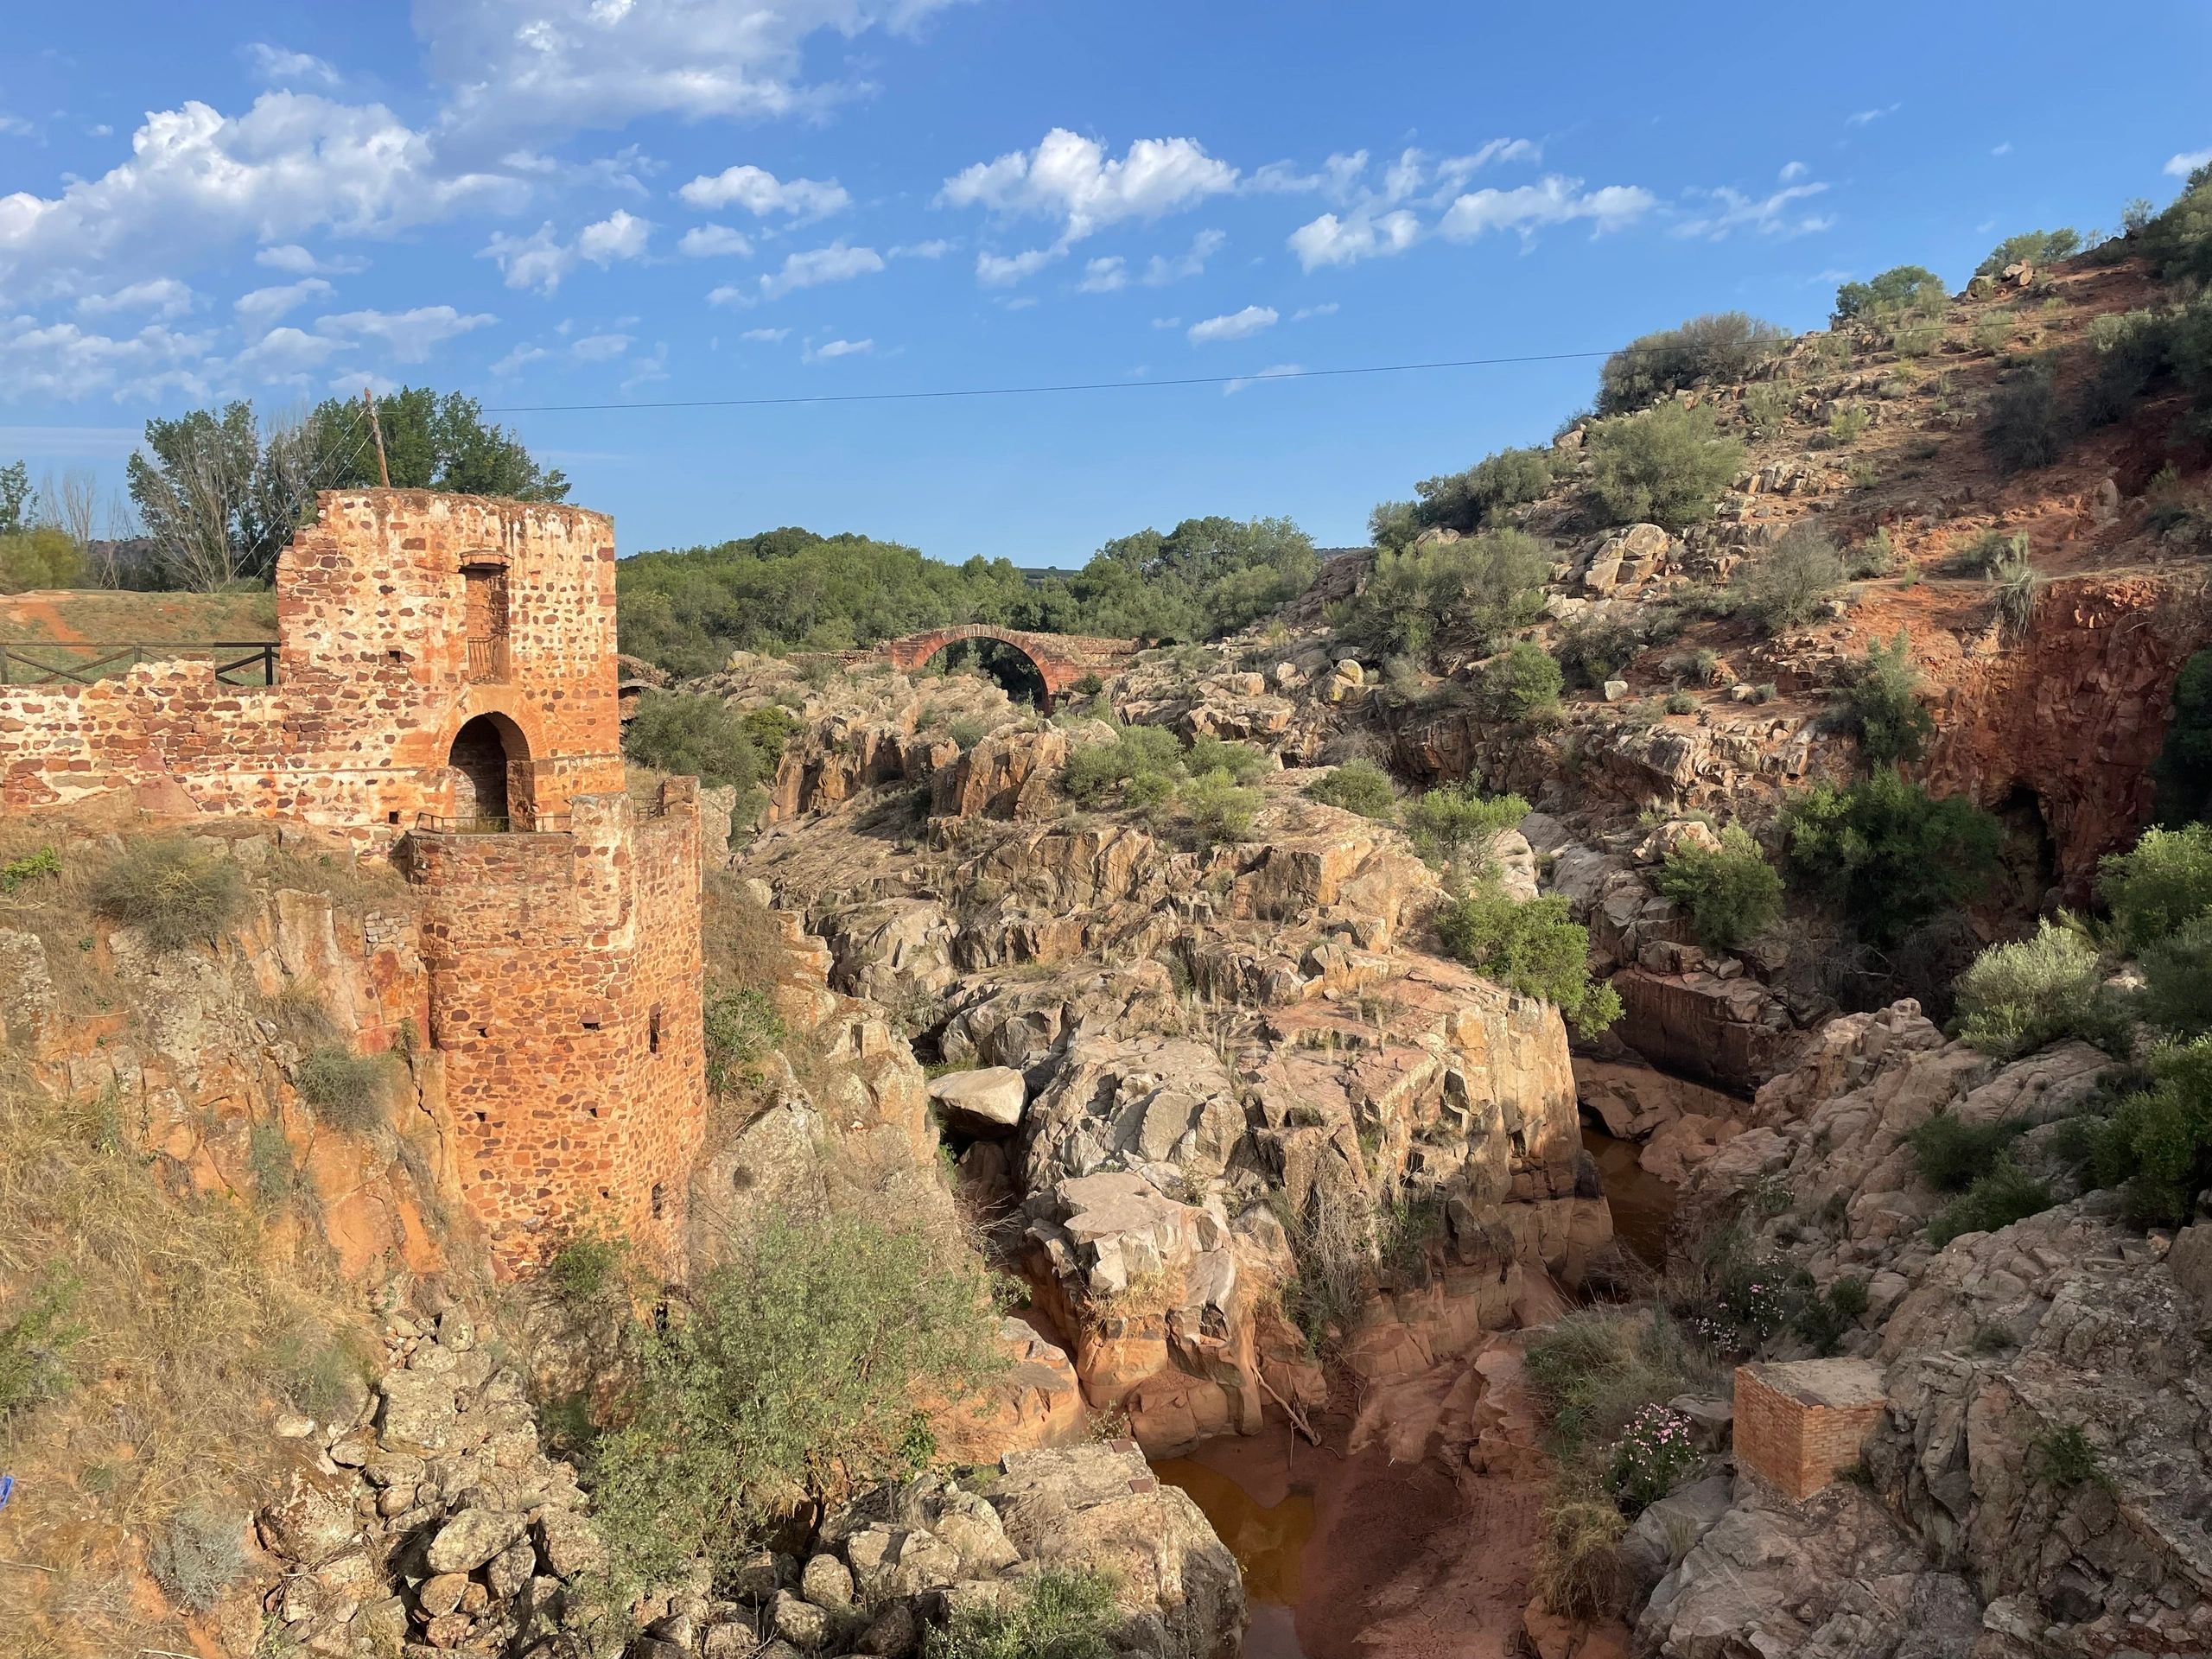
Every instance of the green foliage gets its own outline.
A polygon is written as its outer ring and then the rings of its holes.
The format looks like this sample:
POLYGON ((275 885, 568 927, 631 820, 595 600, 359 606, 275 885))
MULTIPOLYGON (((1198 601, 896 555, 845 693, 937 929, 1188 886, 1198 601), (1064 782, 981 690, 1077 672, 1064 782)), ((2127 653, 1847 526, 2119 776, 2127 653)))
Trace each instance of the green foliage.
POLYGON ((147 1541, 147 1569, 177 1605, 198 1614, 211 1611, 224 1592, 244 1574, 247 1565, 244 1546, 246 1518, 243 1513, 226 1509, 211 1498, 194 1499, 168 1518, 147 1541))
POLYGON ((1686 841, 1669 855, 1657 878, 1660 893, 1688 910, 1694 930, 1701 944, 1713 950, 1731 950, 1762 931, 1779 914, 1783 882, 1748 832, 1736 823, 1722 830, 1719 849, 1707 849, 1686 841))
POLYGON ((1948 1110, 1940 1110, 1914 1128, 1905 1137, 1921 1178, 1938 1191, 1960 1193, 1991 1173, 2022 1126, 2012 1122, 1968 1123, 1948 1110))
POLYGON ((1834 315, 1838 323, 1853 320, 1878 321, 1901 313, 1938 309, 1948 301, 1948 292, 1940 276, 1918 265, 1900 265, 1883 272, 1868 282, 1847 282, 1838 288, 1834 315))
POLYGON ((633 717, 623 728, 624 753, 639 764, 667 772, 696 775, 705 786, 749 788, 773 770, 763 755, 746 722, 728 704, 711 696, 648 689, 642 693, 633 717))
POLYGON ((799 721, 788 709, 775 704, 765 704, 747 711, 738 721, 759 755, 758 777, 764 780, 772 775, 791 736, 798 729, 799 721))
POLYGON ((1172 780, 1181 775, 1182 751, 1173 733, 1162 727, 1136 726, 1121 728, 1111 743, 1087 745, 1071 753, 1063 775, 1063 786, 1078 803, 1094 804, 1112 791, 1148 773, 1172 780))
POLYGON ((1957 553, 1948 563, 1948 568, 1959 574, 1988 575, 2015 560, 2026 558, 2030 552, 2030 541, 2025 532, 2010 532, 1993 528, 1985 531, 1957 553))
POLYGON ((1320 567, 1311 538, 1288 518, 1257 518, 1248 521, 1211 517, 1185 520, 1166 535, 1149 529, 1108 543, 1072 577, 1021 589, 1013 596, 1017 624, 1058 632, 1166 640, 1198 640, 1230 632, 1256 621, 1310 587, 1320 567))
POLYGON ((1836 1352, 1845 1335, 1859 1323, 1871 1304, 1871 1294, 1867 1281, 1854 1274, 1839 1277, 1826 1292, 1808 1296, 1794 1318, 1796 1327, 1820 1356, 1826 1357, 1836 1352))
POLYGON ((37 497, 31 486, 26 462, 21 459, 0 467, 0 535, 14 535, 29 528, 35 522, 37 497))
POLYGON ((945 1624, 927 1629, 924 1649, 925 1659, 1113 1659, 1119 1625, 1113 1580, 1094 1569, 1049 1569, 1023 1582, 1011 1599, 992 1603, 960 1602, 945 1624))
POLYGON ((1635 415, 1599 421, 1591 429, 1592 488, 1605 523, 1620 524, 1648 520, 1675 532, 1711 517, 1717 497, 1741 468, 1745 450, 1740 441, 1719 435, 1710 410, 1669 404, 1635 415))
POLYGON ((2021 1168, 2009 1155, 1999 1156, 1991 1169, 1975 1179, 1962 1195, 1931 1217, 1927 1231, 1930 1243, 1939 1249, 1968 1232, 1993 1232, 2053 1207, 2056 1200, 2048 1184, 2021 1168))
POLYGON ((2065 1039, 2080 1039, 2124 1054, 2128 1030, 2124 1012, 2105 988, 2097 950, 2081 932, 2043 920, 2031 939, 1990 946, 1960 976, 1956 986, 1960 1038, 1982 1052, 2010 1058, 2065 1039))
POLYGON ((1453 541, 1434 539, 1379 551, 1365 587, 1350 607, 1339 631, 1346 638, 1379 653, 1429 656, 1450 645, 1469 655, 1488 655, 1506 631, 1533 622, 1541 611, 1541 585, 1550 575, 1552 558, 1544 544, 1516 529, 1497 529, 1453 541))
POLYGON ((88 890, 94 911, 111 922, 137 928, 156 952, 168 952, 194 942, 216 944, 242 913, 246 901, 246 886, 235 862, 219 855, 201 851, 183 837, 133 840, 95 871, 88 890))
POLYGON ((1387 820, 1395 816, 1398 793, 1388 773, 1369 761, 1354 760, 1336 767, 1306 786, 1305 792, 1312 798, 1368 818, 1387 820))
POLYGON ((1695 316, 1676 327, 1639 337, 1606 359, 1601 372, 1596 410, 1600 416, 1634 412, 1701 379, 1741 381, 1789 339, 1787 330, 1738 311, 1695 316))
POLYGON ((2009 265, 2021 264, 2039 267, 2076 253, 2082 245, 2079 233, 2069 226, 2050 231, 2039 230, 2010 236, 1997 245, 1975 269, 1976 276, 1998 276, 2009 265))
POLYGON ((53 1274, 29 1285, 15 1310, 0 1325, 0 1428, 17 1412, 64 1392, 71 1383, 67 1351, 85 1335, 82 1329, 68 1322, 75 1300, 75 1286, 67 1277, 53 1274))
POLYGON ((1831 901, 1867 942, 1885 948, 1943 909, 1963 904, 1983 891, 1994 873, 2002 833, 1995 819, 1961 796, 1934 797, 1886 767, 1845 790, 1821 782, 1788 802, 1783 815, 1788 872, 1794 883, 1831 901))
POLYGON ((2101 861, 2099 882, 2101 894, 2110 909, 2114 938, 2123 949, 2139 950, 2172 936, 2194 921, 2212 912, 2212 826, 2191 822, 2176 829, 2149 828, 2127 853, 2107 855, 2101 861))
POLYGON ((129 491, 165 578, 175 586, 212 591, 233 582, 267 581, 278 553, 311 503, 302 487, 314 477, 314 446, 302 428, 272 424, 265 434, 249 402, 235 400, 219 410, 205 409, 147 422, 143 446, 125 464, 129 491))
POLYGON ((601 1305, 611 1294, 619 1294, 624 1287, 632 1263, 631 1246, 626 1239, 588 1227, 571 1233, 548 1259, 543 1277, 563 1302, 575 1308, 601 1305))
POLYGON ((1191 827, 1206 842, 1239 842, 1249 839, 1261 798, 1257 791, 1237 785, 1229 770, 1217 768, 1196 774, 1175 793, 1176 800, 1191 827))
POLYGON ((1647 642, 1644 631, 1635 620, 1621 618, 1583 619, 1560 632, 1554 650, 1565 682, 1594 689, 1618 677, 1647 642))
POLYGON ((36 852, 0 864, 0 893, 13 893, 29 882, 41 878, 60 875, 62 868, 57 850, 50 845, 41 848, 36 852))
POLYGON ((1992 591, 1993 606, 2001 631, 2008 639, 2016 639, 2025 632, 2032 618, 2035 602, 2044 582, 2024 551, 2015 551, 2005 556, 1990 570, 1986 579, 1992 591))
POLYGON ((796 1501, 831 1501, 850 1485, 909 1472, 917 1447, 918 1400, 967 1401, 1001 1366, 985 1276, 969 1261, 938 1251, 920 1231, 857 1212, 766 1215, 755 1234, 695 1287, 691 1316, 664 1331, 641 1329, 642 1372, 618 1427, 595 1443, 590 1465, 595 1512, 620 1579, 635 1585, 664 1580, 700 1554, 726 1564, 796 1501))
POLYGON ((0 593, 75 587, 83 581, 86 566, 81 549, 71 537, 54 526, 39 525, 17 531, 0 532, 0 593))
POLYGON ((1595 1038, 1621 1016, 1621 1003, 1611 985, 1593 981, 1589 975, 1587 929, 1573 920, 1567 898, 1554 893, 1521 903, 1491 888, 1469 893, 1446 904, 1436 918, 1440 938, 1447 954, 1481 974, 1519 993, 1553 1002, 1582 1037, 1595 1038))
POLYGON ((2139 1011, 2148 1023, 2178 1038, 2190 1039, 2212 1032, 2212 915, 2201 915, 2175 932, 2142 949, 2140 962, 2145 984, 2139 999, 2139 1011))
POLYGON ((1817 524, 1807 518, 1792 525, 1776 546, 1751 569, 1744 582, 1744 607, 1770 633, 1802 626, 1842 587, 1847 577, 1844 563, 1834 543, 1817 524))
POLYGON ((785 1039, 785 1026, 772 998, 763 991, 747 987, 717 990, 706 996, 702 1007, 706 1078, 710 1090, 719 1096, 757 1074, 760 1063, 785 1039))
POLYGON ((1840 404, 1832 411, 1827 424, 1827 435, 1832 447, 1847 448, 1855 443, 1870 429, 1872 420, 1872 413, 1863 404, 1840 404))
POLYGON ((1549 1447, 1562 1464, 1571 1465, 1618 1440, 1641 1408, 1686 1391, 1693 1386, 1693 1362, 1677 1326, 1662 1313, 1630 1313, 1595 1308, 1572 1313, 1531 1334, 1524 1359, 1526 1376, 1546 1427, 1549 1447))
POLYGON ((2091 1482, 2108 1485, 2111 1478, 2105 1473, 2095 1450, 2080 1425, 2066 1425, 2038 1435, 2033 1445, 2033 1465, 2037 1478, 2062 1489, 2072 1489, 2091 1482))
POLYGON ((1203 734, 1193 737, 1182 758, 1185 767, 1195 778, 1216 772, 1225 772, 1232 783, 1244 785, 1270 770, 1266 754, 1247 744, 1203 734))
POLYGON ((1421 792, 1408 810, 1408 830, 1422 858, 1437 866, 1464 865, 1478 870, 1488 867, 1490 847, 1499 835, 1517 826, 1532 810, 1527 800, 1515 794, 1484 798, 1471 785, 1444 785, 1421 792))
POLYGON ((1415 485, 1418 501, 1412 511, 1414 527, 1437 526, 1468 533, 1485 527, 1503 511, 1541 499, 1554 482, 1549 450, 1529 448, 1509 448, 1487 457, 1465 472, 1428 479, 1415 485))
POLYGON ((1993 353, 2000 352, 2009 346, 2019 331, 2019 321, 2017 314, 2008 308, 1998 307, 1984 312, 1974 322, 1972 334, 1975 346, 1982 352, 1993 353))
POLYGON ((1910 638, 1902 627, 1890 645, 1871 642, 1846 698, 1849 722, 1869 763, 1878 767, 1918 760, 1935 730, 1933 716, 1917 696, 1920 677, 1910 658, 1910 638))
POLYGON ((2156 807, 2158 822, 2170 827, 2212 815, 2212 651, 2199 651, 2185 662, 2174 686, 2170 728, 2151 772, 2157 786, 2156 807))
MULTIPOLYGON (((376 412, 392 486, 537 502, 565 501, 570 487, 562 470, 543 468, 513 431, 485 420, 480 402, 457 391, 441 396, 429 388, 404 387, 377 398, 376 412)), ((359 398, 330 398, 317 406, 308 423, 318 459, 317 473, 330 488, 364 488, 380 483, 377 450, 367 436, 366 414, 359 398)))
POLYGON ((1499 721, 1520 721, 1545 716, 1556 708, 1565 677, 1556 659, 1532 641, 1516 640, 1482 666, 1475 681, 1476 706, 1486 717, 1499 721))
POLYGON ((340 1046, 320 1046, 308 1052, 298 1068, 295 1081, 300 1095, 320 1121, 345 1133, 365 1134, 385 1122, 385 1109, 391 1077, 391 1062, 387 1057, 362 1055, 340 1046))
POLYGON ((2152 1224, 2182 1224, 2191 1218, 2196 1194, 2212 1183, 2212 1038, 2199 1038, 2189 1043, 2165 1046, 2151 1057, 2151 1085, 2123 1098, 2115 1107, 2093 1150, 2093 1166, 2101 1185, 2126 1187, 2131 1214, 2152 1224))
POLYGON ((1984 446, 1999 473, 2010 474, 2049 465, 2058 458, 2068 439, 2067 424, 2056 394, 2056 366, 2048 355, 2020 368, 1991 398, 1980 429, 1984 446))
POLYGON ((2182 192, 2164 211, 2146 221, 2137 233, 2145 256, 2154 271, 2165 281, 2212 283, 2212 163, 2197 168, 2187 178, 2182 192))
POLYGON ((1643 1406, 1630 1421, 1612 1448, 1606 1484, 1625 1512, 1638 1513, 1669 1495, 1705 1462, 1694 1438, 1694 1424, 1687 1414, 1656 1402, 1643 1406))

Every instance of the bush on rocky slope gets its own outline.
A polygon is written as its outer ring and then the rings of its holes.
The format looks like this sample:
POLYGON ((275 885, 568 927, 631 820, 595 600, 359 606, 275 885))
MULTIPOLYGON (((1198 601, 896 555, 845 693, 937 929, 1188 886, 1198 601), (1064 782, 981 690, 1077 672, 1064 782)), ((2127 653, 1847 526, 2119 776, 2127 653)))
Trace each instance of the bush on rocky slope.
POLYGON ((1752 567, 1743 583, 1743 607, 1770 634, 1801 626, 1817 614, 1821 605, 1844 586, 1847 572, 1842 556, 1825 531, 1815 523, 1802 521, 1792 526, 1771 551, 1752 567))
POLYGON ((1910 638, 1903 629, 1888 645, 1871 641, 1846 696, 1846 715, 1868 763, 1877 767, 1917 761, 1936 729, 1933 716, 1917 696, 1920 677, 1910 658, 1910 638))
POLYGON ((1641 336, 1607 359, 1602 369, 1595 410, 1602 416, 1633 412, 1700 380, 1741 381, 1777 353, 1789 337, 1787 330, 1737 310, 1693 317, 1676 327, 1641 336))
POLYGON ((1889 946, 1941 911, 1964 903, 1985 889, 1996 868, 2001 831, 1995 819, 1961 796, 1934 797, 1892 769, 1880 769, 1866 780, 1842 789, 1821 782, 1789 800, 1783 816, 1789 874, 1798 886, 1833 904, 1860 936, 1876 946, 1889 946))
POLYGON ((1339 632, 1376 653, 1429 658, 1447 649, 1471 656, 1487 656, 1507 631, 1532 623, 1541 612, 1542 584, 1551 573, 1551 556, 1542 543, 1518 530, 1499 529, 1453 541, 1435 540, 1380 550, 1365 587, 1340 616, 1339 632))
POLYGON ((1713 950, 1730 950, 1766 929, 1780 912, 1783 881, 1750 834, 1737 823, 1722 830, 1717 849, 1685 841, 1669 855, 1656 880, 1661 893, 1688 909, 1699 942, 1713 950))
POLYGON ((2130 851, 2107 856, 2100 866, 2100 892, 2109 909, 2114 938, 2122 949, 2139 950, 2169 938, 2193 921, 2212 912, 2212 826, 2193 822, 2176 829, 2148 828, 2130 851))
POLYGON ((1957 981, 1958 1035, 1984 1052, 2008 1059, 2064 1039, 2080 1039, 2117 1053, 2125 1053, 2129 1025, 2123 1007, 2106 989, 2097 948, 2079 931, 2044 920, 2029 939, 1994 945, 1983 951, 1957 981))
POLYGON ((1740 441, 1719 435, 1711 411, 1670 404, 1599 422, 1591 429, 1592 491, 1604 523, 1620 525, 1648 521, 1677 532, 1711 517, 1718 496, 1742 467, 1745 450, 1740 441))
POLYGON ((1386 820, 1395 817, 1397 809, 1397 791, 1388 773, 1370 761, 1353 760, 1334 768, 1306 786, 1305 792, 1313 799, 1369 818, 1386 820))
POLYGON ((946 1625, 929 1629, 924 1644, 925 1659, 1112 1659, 1116 1649, 1111 1639, 1120 1624, 1112 1580, 1096 1571, 1077 1567, 1071 1570, 1046 1569, 1030 1580, 1015 1593, 988 1605, 964 1603, 956 1608, 946 1625))
POLYGON ((2152 1058, 2152 1086, 2122 1098, 2099 1135, 2093 1150, 2093 1166, 2101 1185, 2125 1187, 2132 1215, 2146 1224, 2178 1225, 2192 1217, 2196 1195, 2212 1183, 2212 1039, 2200 1038, 2190 1044, 2165 1046, 2152 1058))
POLYGON ((1838 287, 1834 317, 1837 323, 1856 321, 1881 321, 1910 312, 1940 311, 1949 297, 1944 283, 1934 272, 1917 265, 1901 265, 1884 271, 1867 282, 1847 282, 1838 287))
POLYGON ((89 895, 93 910, 108 920, 137 929, 156 951, 175 950, 196 941, 214 942, 239 914, 246 899, 245 884, 236 864, 226 857, 195 848, 182 836, 133 839, 97 868, 90 880, 89 895))
POLYGON ((1999 243, 1976 267, 1975 276, 1997 276, 2014 263, 2040 267, 2077 253, 2082 245, 2080 234, 2070 226, 2054 230, 2039 230, 2012 235, 1999 243))
POLYGON ((1517 992, 1550 1001, 1585 1038, 1594 1038, 1620 1018, 1623 1005, 1611 985, 1591 978, 1587 929, 1573 920, 1568 899, 1556 893, 1522 902, 1493 889, 1481 889, 1450 901, 1439 912, 1435 925, 1446 953, 1476 971, 1517 992))
POLYGON ((1502 512, 1540 499, 1550 487, 1554 478, 1549 450, 1533 448, 1509 448, 1488 456, 1466 471, 1424 480, 1416 485, 1413 518, 1419 526, 1446 528, 1466 534, 1487 526, 1502 512))

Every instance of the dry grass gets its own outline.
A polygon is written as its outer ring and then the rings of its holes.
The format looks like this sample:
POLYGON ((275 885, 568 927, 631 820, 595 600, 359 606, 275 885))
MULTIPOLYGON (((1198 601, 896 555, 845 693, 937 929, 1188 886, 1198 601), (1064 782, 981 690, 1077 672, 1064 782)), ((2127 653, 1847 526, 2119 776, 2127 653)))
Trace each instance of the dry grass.
POLYGON ((150 1155, 135 1146, 108 1106, 60 1103, 16 1078, 0 1079, 0 1344, 36 1296, 57 1298, 61 1315, 38 1340, 52 1361, 41 1388, 0 1421, 0 1457, 32 1503, 17 1503, 0 1522, 0 1556, 53 1569, 9 1573, 12 1631, 47 1653, 127 1651, 149 1629, 128 1598, 83 1593, 112 1583, 137 1547, 168 1537, 176 1516, 219 1510, 242 1522, 275 1467, 271 1414, 296 1406, 322 1418, 348 1414, 360 1397, 364 1332, 307 1287, 300 1262, 274 1263, 262 1224, 244 1205, 173 1193, 150 1155))

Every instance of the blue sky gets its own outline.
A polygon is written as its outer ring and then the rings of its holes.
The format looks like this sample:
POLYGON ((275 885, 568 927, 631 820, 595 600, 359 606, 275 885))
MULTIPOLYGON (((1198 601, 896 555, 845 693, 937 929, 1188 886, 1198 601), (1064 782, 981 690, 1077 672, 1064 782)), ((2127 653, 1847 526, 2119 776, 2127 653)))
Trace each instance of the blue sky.
POLYGON ((1796 328, 1820 325, 1839 279, 1917 261, 1958 283, 1999 236, 2042 226, 2112 226, 2129 197, 2170 198, 2189 156, 2212 152, 2212 5, 1971 7, 1516 7, 1285 0, 1089 6, 1027 0, 423 0, 416 6, 233 3, 53 6, 16 17, 0 78, 0 456, 115 480, 146 417, 238 395, 276 410, 370 383, 467 390, 493 409, 1237 375, 1247 383, 961 401, 503 415, 573 478, 573 500, 614 513, 624 550, 714 540, 783 524, 864 531, 949 556, 1071 565, 1110 536, 1203 513, 1290 514, 1326 545, 1359 541, 1371 505, 1505 443, 1541 439, 1589 397, 1595 361, 1269 383, 1266 371, 1599 350, 1699 311, 1740 307, 1796 328))

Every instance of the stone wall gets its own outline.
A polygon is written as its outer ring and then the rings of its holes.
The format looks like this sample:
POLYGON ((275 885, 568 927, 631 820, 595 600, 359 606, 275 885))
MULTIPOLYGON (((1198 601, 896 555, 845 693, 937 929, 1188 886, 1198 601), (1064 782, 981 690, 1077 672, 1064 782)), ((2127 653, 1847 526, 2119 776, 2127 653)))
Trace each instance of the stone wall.
POLYGON ((277 562, 278 675, 274 687, 239 687, 218 681, 208 661, 151 662, 92 685, 0 687, 0 810, 21 810, 122 791, 158 809, 296 818, 387 844, 423 814, 454 810, 448 763, 455 735, 472 717, 492 715, 501 723, 518 817, 559 817, 573 795, 617 791, 623 786, 614 651, 614 543, 610 520, 581 509, 404 491, 325 492, 316 524, 301 531, 277 562), (505 626, 493 668, 470 666, 470 570, 504 582, 505 626))
POLYGON ((1739 1366, 1735 1372, 1733 1446, 1739 1471, 1756 1478, 1791 1501, 1801 1501, 1828 1484, 1838 1472, 1858 1464, 1868 1438, 1886 1408, 1878 1372, 1862 1360, 1831 1359, 1739 1366))
POLYGON ((677 1261, 687 1175, 703 1139, 705 1120, 696 784, 672 779, 645 808, 622 795, 576 797, 569 830, 529 834, 416 833, 404 843, 408 877, 422 889, 423 953, 429 968, 429 1040, 442 1057, 467 1194, 504 1271, 534 1264, 572 1228, 596 1224, 677 1261))

